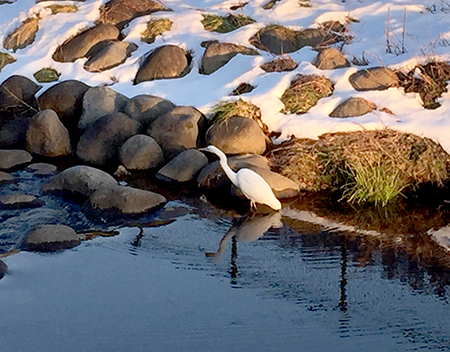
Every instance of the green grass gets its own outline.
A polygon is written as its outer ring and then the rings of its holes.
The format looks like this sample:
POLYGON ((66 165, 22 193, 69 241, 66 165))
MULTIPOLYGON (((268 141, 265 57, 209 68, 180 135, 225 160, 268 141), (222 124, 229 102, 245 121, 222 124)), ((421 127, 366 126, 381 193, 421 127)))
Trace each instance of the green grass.
POLYGON ((38 82, 42 83, 53 82, 58 80, 60 75, 55 69, 49 68, 44 68, 33 74, 35 78, 38 82))
POLYGON ((145 31, 141 33, 141 40, 146 43, 150 43, 149 44, 153 43, 158 35, 162 35, 165 32, 170 30, 172 26, 173 22, 169 19, 165 18, 162 18, 158 19, 151 20, 147 23, 147 27, 145 31))
POLYGON ((234 116, 246 117, 252 119, 257 120, 261 118, 261 112, 259 108, 253 104, 252 104, 241 99, 234 101, 223 102, 214 106, 211 112, 210 124, 213 124, 222 121, 226 121, 230 118, 234 116))
POLYGON ((227 16, 221 16, 214 14, 204 14, 203 17, 202 23, 206 31, 212 31, 220 33, 227 33, 235 30, 241 27, 255 22, 255 20, 245 15, 240 14, 236 15, 231 14, 227 16))

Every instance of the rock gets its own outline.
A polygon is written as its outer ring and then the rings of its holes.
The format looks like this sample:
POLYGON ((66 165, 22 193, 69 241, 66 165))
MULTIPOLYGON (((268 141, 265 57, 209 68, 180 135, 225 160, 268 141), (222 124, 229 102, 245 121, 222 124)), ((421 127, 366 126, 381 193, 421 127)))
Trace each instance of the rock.
POLYGON ((121 215, 135 215, 153 211, 163 206, 167 202, 166 198, 159 194, 152 192, 135 188, 117 185, 117 186, 106 187, 98 190, 91 195, 88 201, 89 206, 94 210, 106 211, 112 214, 118 213, 121 215))
POLYGON ((208 164, 208 160, 206 156, 201 152, 195 149, 189 149, 179 154, 167 164, 158 172, 156 176, 160 179, 167 181, 187 182, 194 178, 198 173, 202 169, 208 164))
POLYGON ((193 107, 185 106, 178 106, 156 119, 150 126, 147 132, 162 148, 165 157, 168 161, 186 149, 199 148, 202 144, 202 138, 206 119, 202 113, 193 107))
POLYGON ((286 54, 280 56, 269 62, 265 63, 259 67, 265 71, 268 72, 276 72, 291 71, 297 68, 298 64, 293 60, 291 56, 290 56, 286 54))
POLYGON ((113 175, 117 178, 119 179, 127 177, 131 175, 131 174, 123 165, 119 165, 117 169, 114 173, 113 175))
POLYGON ((149 95, 139 95, 130 99, 127 103, 124 110, 125 113, 132 118, 142 124, 144 130, 147 130, 150 124, 157 118, 173 109, 176 106, 170 101, 157 96, 149 95))
POLYGON ((60 120, 68 130, 71 137, 75 136, 77 126, 82 113, 84 95, 90 87, 84 83, 76 80, 67 80, 53 86, 47 90, 37 99, 41 110, 51 109, 56 112, 60 120))
POLYGON ((107 70, 117 66, 125 62, 128 57, 130 57, 131 53, 137 50, 137 45, 133 43, 129 43, 116 40, 105 40, 93 46, 87 54, 88 60, 84 65, 85 69, 90 72, 99 72, 107 70))
POLYGON ((108 87, 93 87, 87 90, 83 98, 83 113, 78 124, 78 128, 81 132, 85 130, 87 126, 102 117, 115 112, 123 112, 124 108, 129 100, 127 97, 119 93, 108 87))
POLYGON ((375 67, 361 70, 353 74, 349 77, 349 81, 355 90, 359 91, 378 90, 384 90, 393 87, 397 87, 399 84, 399 80, 397 76, 394 71, 386 67, 375 67))
POLYGON ((74 37, 69 39, 60 46, 56 50, 52 57, 54 61, 63 62, 73 62, 79 58, 85 57, 85 56, 94 45, 104 40, 113 39, 118 39, 120 32, 116 26, 108 24, 100 24, 94 27, 89 28, 78 34, 74 37))
POLYGON ((215 42, 208 44, 202 58, 201 73, 207 75, 211 74, 229 62, 232 58, 238 54, 249 55, 259 55, 258 52, 253 49, 240 45, 229 43, 222 43, 215 42))
POLYGON ((71 227, 63 225, 41 225, 30 231, 25 241, 25 246, 28 251, 56 251, 75 247, 81 243, 80 236, 71 227))
POLYGON ((1 127, 0 132, 0 148, 11 148, 24 149, 26 145, 26 135, 31 119, 27 117, 19 117, 11 120, 7 122, 1 127))
POLYGON ((128 139, 122 146, 119 154, 121 163, 126 169, 133 170, 146 170, 159 167, 164 161, 164 157, 162 149, 152 137, 145 135, 135 135, 128 139))
POLYGON ((6 275, 8 267, 7 266, 4 262, 0 260, 0 279, 1 279, 6 275))
POLYGON ((32 157, 27 151, 23 150, 0 150, 0 170, 6 170, 17 167, 21 165, 29 163, 32 159, 32 157))
POLYGON ((262 154, 266 148, 266 137, 258 125, 254 120, 237 116, 235 116, 223 121, 218 122, 211 126, 206 133, 205 141, 206 145, 214 145, 227 154, 238 154, 249 153, 262 154))
POLYGON ((318 53, 317 57, 311 63, 319 69, 326 70, 330 70, 339 68, 350 67, 350 63, 342 53, 338 50, 334 48, 326 48, 318 53))
POLYGON ((131 137, 138 133, 141 127, 139 123, 120 112, 115 112, 101 118, 91 124, 81 136, 78 144, 76 153, 79 159, 83 161, 91 164, 104 166, 111 163, 118 163, 118 158, 119 150, 124 142, 131 137))
POLYGON ((75 166, 65 170, 56 176, 48 183, 43 186, 43 192, 51 192, 58 191, 65 192, 80 196, 88 197, 98 189, 118 184, 118 182, 111 176, 105 172, 95 168, 87 166, 75 166))
POLYGON ((69 135, 68 131, 61 122, 56 114, 53 110, 47 109, 36 114, 31 120, 26 136, 27 150, 32 153, 43 156, 50 157, 56 157, 68 155, 72 152, 69 135))
POLYGON ((42 176, 49 175, 53 174, 57 172, 57 168, 54 165, 46 163, 35 163, 27 166, 25 170, 33 172, 36 175, 42 176))
POLYGON ((102 23, 107 23, 115 25, 121 29, 132 20, 137 17, 150 14, 154 12, 160 11, 165 9, 161 1, 145 0, 110 0, 101 8, 99 22, 102 23))
POLYGON ((351 97, 337 106, 329 116, 337 118, 345 118, 350 117, 361 116, 366 114, 376 109, 376 105, 374 103, 370 102, 363 98, 359 97, 351 97))
POLYGON ((27 208, 38 207, 44 204, 34 196, 20 193, 14 193, 4 196, 0 196, 0 208, 7 209, 16 209, 27 208))
POLYGON ((1 171, 0 172, 0 185, 8 183, 11 183, 15 181, 15 178, 11 175, 8 173, 1 171))
POLYGON ((33 43, 35 39, 37 31, 39 30, 39 18, 37 17, 35 18, 30 18, 25 21, 20 27, 15 30, 5 39, 3 47, 8 50, 13 50, 14 52, 19 49, 22 49, 33 43))
POLYGON ((180 47, 173 45, 165 45, 157 48, 153 51, 145 58, 136 75, 134 82, 135 85, 145 81, 150 81, 158 79, 173 78, 181 77, 187 74, 189 70, 190 59, 187 53, 180 47))

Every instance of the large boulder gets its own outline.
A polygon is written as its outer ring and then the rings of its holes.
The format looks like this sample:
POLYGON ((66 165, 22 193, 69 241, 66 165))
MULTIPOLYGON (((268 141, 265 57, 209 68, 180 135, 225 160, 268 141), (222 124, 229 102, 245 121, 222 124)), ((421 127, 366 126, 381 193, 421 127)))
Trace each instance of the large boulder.
POLYGON ((102 117, 115 112, 123 112, 124 109, 129 99, 125 96, 108 87, 92 87, 87 90, 83 98, 83 113, 79 121, 78 126, 79 131, 84 131, 87 127, 90 124, 102 117))
POLYGON ((25 242, 25 248, 30 251, 41 251, 45 252, 50 251, 56 251, 75 247, 81 243, 81 237, 71 227, 63 225, 40 225, 29 232, 25 242))
POLYGON ((129 170, 146 170, 159 167, 164 161, 163 151, 156 141, 150 136, 137 134, 128 139, 122 146, 120 150, 120 161, 125 168, 129 170))
POLYGON ((135 215, 150 212, 160 208, 167 202, 166 198, 159 194, 152 192, 131 187, 127 187, 118 185, 116 186, 106 187, 98 190, 91 195, 88 201, 88 205, 95 211, 100 211, 108 213, 112 215, 116 214, 123 215, 135 215))
POLYGON ((107 70, 117 66, 125 62, 128 57, 130 57, 131 53, 137 50, 137 45, 133 43, 130 43, 117 40, 106 40, 97 44, 87 53, 88 61, 84 65, 85 69, 90 72, 99 72, 107 70))
POLYGON ((256 122, 252 119, 235 116, 226 120, 220 121, 211 126, 206 133, 205 141, 206 145, 214 145, 227 154, 240 154, 249 153, 262 154, 266 148, 266 138, 263 132, 256 122))
POLYGON ((26 144, 26 135, 31 119, 28 117, 19 117, 11 120, 7 122, 2 126, 0 128, 0 148, 16 148, 21 149, 25 148, 26 144))
POLYGON ((170 101, 157 96, 151 95, 139 95, 129 99, 125 107, 124 112, 129 116, 142 124, 143 128, 146 130, 153 121, 160 116, 172 110, 176 106, 170 101))
POLYGON ((125 141, 134 135, 138 133, 141 127, 139 123, 122 113, 116 112, 103 117, 91 124, 86 131, 82 134, 78 143, 76 153, 79 159, 85 162, 96 165, 104 166, 110 163, 117 163, 119 150, 125 141))
POLYGON ((17 167, 24 164, 31 162, 32 156, 27 151, 23 150, 0 150, 0 170, 6 170, 17 167))
POLYGON ((311 63, 319 69, 326 70, 330 70, 339 68, 350 67, 350 63, 344 55, 340 51, 335 48, 327 48, 320 51, 316 57, 311 63))
POLYGON ((57 172, 57 167, 51 164, 45 163, 34 163, 32 164, 31 164, 26 167, 26 171, 29 171, 39 176, 45 176, 49 175, 54 174, 57 172))
POLYGON ((82 82, 77 80, 68 80, 57 84, 46 90, 43 94, 39 96, 38 101, 41 110, 50 109, 56 112, 61 121, 68 130, 71 136, 75 136, 77 125, 82 113, 84 95, 89 88, 89 86, 82 82))
POLYGON ((187 106, 178 106, 156 119, 150 126, 147 133, 156 140, 163 150, 165 157, 169 160, 185 150, 195 148, 202 146, 202 138, 206 119, 202 113, 193 107, 187 106))
POLYGON ((208 164, 208 160, 206 156, 201 152, 195 149, 189 149, 179 154, 174 158, 160 170, 157 172, 157 177, 165 181, 169 181, 186 182, 192 180, 198 173, 202 169, 208 164))
POLYGON ((340 104, 331 112, 329 116, 337 118, 343 118, 361 116, 366 114, 376 109, 376 105, 373 103, 363 98, 359 97, 351 97, 340 104))
POLYGON ((173 45, 166 45, 157 48, 153 51, 145 58, 136 75, 134 82, 135 85, 145 81, 150 81, 158 79, 173 78, 181 77, 185 75, 189 72, 190 57, 183 48, 173 45))
POLYGON ((374 67, 372 68, 364 69, 357 72, 353 74, 349 77, 349 81, 355 90, 359 91, 378 90, 385 90, 389 88, 399 86, 399 80, 397 76, 394 71, 386 67, 374 67))
POLYGON ((97 190, 103 187, 106 187, 119 184, 118 182, 109 174, 101 170, 87 166, 75 166, 65 170, 56 176, 49 182, 43 186, 43 192, 64 192, 78 196, 88 197, 97 190))
POLYGON ((61 122, 56 113, 52 110, 48 109, 40 112, 32 118, 26 135, 27 149, 31 153, 43 156, 52 157, 64 156, 69 154, 72 152, 69 135, 68 131, 61 122))
POLYGON ((113 39, 118 39, 120 32, 116 26, 108 24, 100 24, 94 27, 90 28, 78 34, 75 37, 71 38, 58 47, 52 57, 54 61, 63 62, 73 62, 79 58, 85 57, 91 48, 96 44, 104 40, 113 39))

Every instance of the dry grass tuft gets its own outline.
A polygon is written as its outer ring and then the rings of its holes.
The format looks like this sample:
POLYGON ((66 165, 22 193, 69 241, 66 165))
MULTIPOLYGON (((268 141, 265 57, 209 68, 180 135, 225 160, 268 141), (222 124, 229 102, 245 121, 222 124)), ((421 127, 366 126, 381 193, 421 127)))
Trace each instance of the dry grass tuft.
POLYGON ((74 13, 78 11, 78 7, 72 4, 68 4, 62 5, 58 4, 54 4, 46 7, 52 11, 52 14, 65 13, 74 13))
POLYGON ((165 18, 159 18, 161 19, 156 19, 152 20, 147 23, 147 29, 143 32, 141 34, 141 41, 142 41, 149 44, 153 43, 158 35, 162 35, 165 32, 170 30, 172 26, 173 22, 169 19, 165 18))
POLYGON ((281 100, 286 107, 280 112, 287 113, 294 113, 298 114, 305 113, 318 102, 319 99, 330 96, 334 89, 334 85, 330 80, 323 76, 299 74, 294 81, 292 81, 289 88, 282 95, 281 100))
POLYGON ((58 80, 60 75, 55 69, 51 68, 44 68, 34 73, 35 80, 36 79, 39 83, 44 83, 53 82, 58 80))
POLYGON ((242 14, 235 15, 230 13, 228 16, 221 16, 213 14, 204 14, 203 17, 202 23, 206 31, 213 31, 221 33, 227 33, 237 29, 244 26, 256 22, 251 18, 242 14))
POLYGON ((0 71, 7 65, 12 63, 16 61, 10 54, 6 53, 4 53, 0 52, 0 71))
POLYGON ((15 30, 5 39, 4 44, 4 48, 9 50, 10 48, 14 51, 24 48, 29 45, 33 43, 37 32, 39 28, 39 18, 30 18, 23 23, 20 27, 15 30))

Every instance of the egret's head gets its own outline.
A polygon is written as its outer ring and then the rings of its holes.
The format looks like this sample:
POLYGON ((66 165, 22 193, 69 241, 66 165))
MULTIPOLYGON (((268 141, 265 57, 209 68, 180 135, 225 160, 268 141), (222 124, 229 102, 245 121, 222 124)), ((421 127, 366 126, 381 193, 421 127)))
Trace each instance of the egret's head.
POLYGON ((213 145, 209 145, 208 147, 199 149, 200 151, 204 151, 212 153, 221 156, 219 155, 224 153, 218 148, 213 145))

